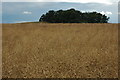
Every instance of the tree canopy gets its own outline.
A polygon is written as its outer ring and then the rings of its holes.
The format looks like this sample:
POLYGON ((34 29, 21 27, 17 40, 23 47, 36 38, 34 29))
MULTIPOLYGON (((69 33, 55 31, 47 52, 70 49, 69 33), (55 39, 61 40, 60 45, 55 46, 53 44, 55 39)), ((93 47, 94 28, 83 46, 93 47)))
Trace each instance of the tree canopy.
POLYGON ((72 7, 71 9, 65 10, 60 10, 56 11, 52 10, 48 11, 47 13, 42 15, 39 20, 39 22, 43 22, 56 23, 108 23, 109 17, 107 17, 107 16, 100 13, 94 12, 88 12, 82 13, 81 11, 73 9, 72 7))

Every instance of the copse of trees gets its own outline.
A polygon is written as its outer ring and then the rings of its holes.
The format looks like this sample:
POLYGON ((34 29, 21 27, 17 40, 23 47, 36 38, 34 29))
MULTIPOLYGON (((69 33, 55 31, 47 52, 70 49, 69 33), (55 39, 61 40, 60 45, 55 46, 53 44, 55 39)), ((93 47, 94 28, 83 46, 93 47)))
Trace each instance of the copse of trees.
POLYGON ((87 12, 83 13, 79 11, 72 8, 73 9, 64 10, 60 10, 56 11, 52 10, 49 11, 45 14, 44 14, 40 17, 39 22, 43 22, 56 23, 108 23, 109 17, 107 17, 107 16, 100 13, 94 12, 87 12))

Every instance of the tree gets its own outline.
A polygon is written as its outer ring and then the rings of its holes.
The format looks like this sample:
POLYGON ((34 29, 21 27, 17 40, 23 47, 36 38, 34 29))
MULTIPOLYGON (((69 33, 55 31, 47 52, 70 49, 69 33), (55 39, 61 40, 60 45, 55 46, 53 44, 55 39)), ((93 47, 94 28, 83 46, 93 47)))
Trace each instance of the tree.
POLYGON ((106 16, 101 14, 102 13, 92 12, 87 12, 83 13, 79 11, 72 8, 71 9, 65 10, 60 10, 56 11, 52 10, 48 11, 47 13, 42 15, 39 20, 39 22, 43 21, 41 22, 57 23, 107 23, 109 19, 110 18, 106 16))

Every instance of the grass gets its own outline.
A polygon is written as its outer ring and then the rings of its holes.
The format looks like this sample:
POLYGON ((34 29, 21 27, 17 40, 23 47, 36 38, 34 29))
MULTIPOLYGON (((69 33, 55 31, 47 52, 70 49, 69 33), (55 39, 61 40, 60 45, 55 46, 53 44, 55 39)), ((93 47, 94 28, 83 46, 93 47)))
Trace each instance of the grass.
POLYGON ((118 53, 117 55, 118 49, 118 28, 117 24, 66 24, 58 23, 60 24, 40 23, 27 23, 25 24, 3 24, 3 42, 2 40, 3 48, 3 52, 2 56, 3 62, 3 78, 99 78, 117 78, 118 76, 118 53))

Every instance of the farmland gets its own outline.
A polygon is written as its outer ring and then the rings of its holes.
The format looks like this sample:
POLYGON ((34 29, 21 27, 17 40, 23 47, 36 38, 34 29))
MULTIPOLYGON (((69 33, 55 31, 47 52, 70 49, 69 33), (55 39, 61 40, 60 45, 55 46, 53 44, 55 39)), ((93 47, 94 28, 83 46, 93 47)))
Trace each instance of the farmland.
POLYGON ((118 28, 117 24, 87 24, 67 23, 66 24, 60 23, 56 24, 46 23, 18 23, 16 24, 3 24, 2 27, 2 45, 3 49, 2 54, 2 74, 3 78, 98 78, 96 77, 103 78, 114 78, 118 77, 118 28))

